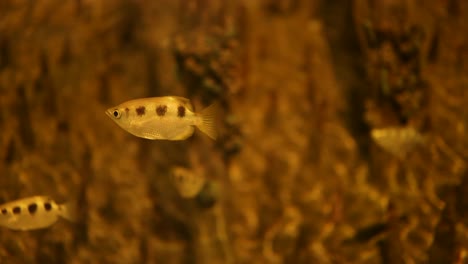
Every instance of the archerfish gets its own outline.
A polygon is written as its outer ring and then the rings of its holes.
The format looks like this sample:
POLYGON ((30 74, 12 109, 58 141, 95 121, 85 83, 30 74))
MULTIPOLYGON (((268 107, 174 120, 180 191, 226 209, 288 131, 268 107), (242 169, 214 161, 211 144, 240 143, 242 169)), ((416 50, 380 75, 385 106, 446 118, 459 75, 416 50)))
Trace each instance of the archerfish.
POLYGON ((217 107, 216 103, 211 105, 199 112, 194 112, 193 107, 189 99, 175 96, 167 96, 163 97, 157 97, 143 98, 131 100, 106 110, 106 114, 120 127, 130 133, 138 137, 153 140, 184 140, 191 136, 194 132, 195 126, 212 139, 216 139, 217 133, 215 126, 215 116, 217 107))
POLYGON ((0 225, 15 230, 30 230, 44 228, 51 226, 61 217, 74 222, 76 219, 75 205, 71 203, 58 204, 53 200, 46 196, 35 196, 13 201, 0 205, 0 225))

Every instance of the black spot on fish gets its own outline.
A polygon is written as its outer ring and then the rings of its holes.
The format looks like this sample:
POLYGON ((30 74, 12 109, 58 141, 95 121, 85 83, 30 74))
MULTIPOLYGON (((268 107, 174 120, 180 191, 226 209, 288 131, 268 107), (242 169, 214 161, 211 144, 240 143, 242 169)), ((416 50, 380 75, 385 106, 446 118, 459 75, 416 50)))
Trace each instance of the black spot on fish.
POLYGON ((20 214, 21 212, 21 208, 17 206, 18 207, 14 207, 12 211, 13 211, 13 214, 20 214))
POLYGON ((33 203, 29 205, 28 208, 29 213, 34 214, 37 210, 37 204, 35 203, 33 203))
POLYGON ((52 205, 51 204, 47 202, 47 203, 44 204, 44 207, 46 211, 50 211, 52 209, 52 205))
POLYGON ((165 105, 160 105, 156 108, 156 112, 158 116, 164 116, 167 111, 167 106, 165 105))
POLYGON ((185 111, 186 111, 184 106, 179 106, 178 109, 178 117, 182 117, 181 118, 185 116, 185 111))
POLYGON ((129 115, 129 111, 130 111, 128 107, 126 108, 125 109, 126 117, 130 116, 129 115))
POLYGON ((3 208, 2 210, 1 208, 1 213, 3 214, 7 214, 8 213, 7 209, 3 208))
POLYGON ((139 106, 141 107, 136 108, 136 112, 138 116, 141 116, 145 114, 145 107, 143 106, 139 106))

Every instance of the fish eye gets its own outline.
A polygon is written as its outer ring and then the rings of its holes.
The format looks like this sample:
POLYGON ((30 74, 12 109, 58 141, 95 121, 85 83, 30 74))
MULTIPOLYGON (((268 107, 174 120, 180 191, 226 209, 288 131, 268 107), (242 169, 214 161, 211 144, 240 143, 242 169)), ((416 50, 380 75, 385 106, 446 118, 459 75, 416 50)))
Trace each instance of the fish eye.
POLYGON ((113 112, 113 116, 118 119, 121 117, 121 114, 119 110, 115 109, 113 112))

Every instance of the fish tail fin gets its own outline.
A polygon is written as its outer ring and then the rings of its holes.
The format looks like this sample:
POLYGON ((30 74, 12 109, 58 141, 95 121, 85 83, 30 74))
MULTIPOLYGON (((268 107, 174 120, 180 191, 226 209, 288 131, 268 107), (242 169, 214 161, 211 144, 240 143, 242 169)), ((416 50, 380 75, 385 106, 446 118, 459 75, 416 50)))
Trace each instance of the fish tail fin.
POLYGON ((69 202, 59 205, 60 209, 60 214, 61 216, 69 221, 73 222, 77 222, 77 217, 78 219, 77 212, 77 203, 73 201, 74 202, 69 202))
POLYGON ((197 127, 205 134, 214 140, 216 140, 218 133, 215 124, 216 118, 218 111, 219 107, 219 103, 213 103, 213 104, 204 109, 200 112, 201 121, 197 124, 197 127))

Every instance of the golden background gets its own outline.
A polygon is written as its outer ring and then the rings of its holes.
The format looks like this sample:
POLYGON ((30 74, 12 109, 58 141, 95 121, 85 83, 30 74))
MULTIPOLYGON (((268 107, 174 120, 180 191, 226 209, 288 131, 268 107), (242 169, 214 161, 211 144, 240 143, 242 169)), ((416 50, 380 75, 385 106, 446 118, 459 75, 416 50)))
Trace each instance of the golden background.
POLYGON ((237 1, 209 0, 150 1, 138 0, 46 0, 42 1, 0 0, 0 203, 35 195, 48 195, 60 202, 78 200, 79 221, 73 224, 63 220, 45 230, 20 232, 2 228, 0 232, 0 263, 465 263, 468 252, 468 140, 467 136, 468 74, 468 2, 460 0, 356 0, 352 1, 304 0, 251 0, 237 1), (221 103, 219 123, 220 137, 215 143, 198 131, 187 141, 151 141, 134 137, 114 124, 104 113, 105 109, 134 98, 174 95, 190 98, 198 111, 215 100, 221 103), (375 144, 370 136, 370 130, 394 126, 410 126, 428 137, 426 143, 403 157, 392 155, 375 144), (179 196, 169 177, 172 166, 189 167, 208 178, 208 184, 195 199, 185 199, 179 196))

